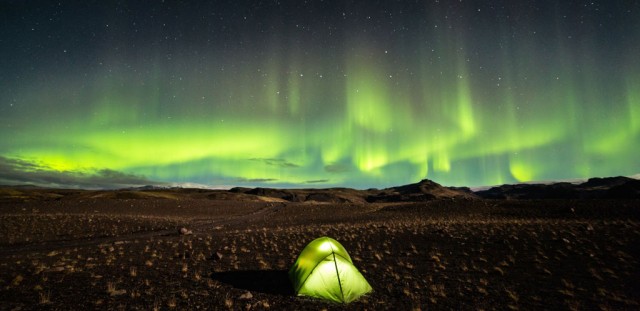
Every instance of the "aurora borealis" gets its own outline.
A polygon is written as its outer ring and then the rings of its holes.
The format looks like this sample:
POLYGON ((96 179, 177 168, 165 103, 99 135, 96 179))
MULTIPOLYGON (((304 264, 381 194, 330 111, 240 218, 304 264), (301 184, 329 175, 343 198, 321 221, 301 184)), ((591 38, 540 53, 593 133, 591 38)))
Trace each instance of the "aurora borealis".
POLYGON ((445 185, 481 186, 507 183, 640 174, 640 1, 245 1, 166 1, 71 1, 61 4, 48 1, 0 1, 0 183, 60 186, 111 187, 149 183, 227 187, 231 186, 318 187, 342 186, 364 188, 405 184, 428 178, 445 185))

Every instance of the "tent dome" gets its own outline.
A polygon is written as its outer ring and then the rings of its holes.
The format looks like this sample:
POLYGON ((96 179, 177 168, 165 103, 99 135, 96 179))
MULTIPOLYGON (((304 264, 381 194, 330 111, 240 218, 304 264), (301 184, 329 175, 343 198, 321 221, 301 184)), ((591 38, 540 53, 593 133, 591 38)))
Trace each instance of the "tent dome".
POLYGON ((371 286, 353 264, 351 259, 346 250, 338 241, 328 237, 320 237, 309 243, 302 251, 289 271, 289 275, 297 295, 313 297, 340 303, 348 303, 358 299, 359 297, 372 291, 371 286))

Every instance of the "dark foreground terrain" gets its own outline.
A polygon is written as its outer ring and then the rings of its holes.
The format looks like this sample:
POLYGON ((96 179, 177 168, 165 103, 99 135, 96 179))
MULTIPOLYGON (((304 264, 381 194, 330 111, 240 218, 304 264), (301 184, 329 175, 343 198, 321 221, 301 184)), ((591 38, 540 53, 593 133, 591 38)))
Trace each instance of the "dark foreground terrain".
POLYGON ((640 199, 564 199, 528 200, 480 199, 464 189, 452 196, 449 189, 437 189, 442 196, 409 195, 415 202, 392 202, 405 188, 392 192, 378 192, 370 200, 360 200, 343 188, 337 197, 326 193, 304 195, 305 200, 293 200, 285 194, 269 195, 268 190, 237 189, 227 192, 188 190, 87 191, 1 188, 0 195, 0 309, 13 310, 49 309, 58 310, 119 309, 125 310, 286 309, 340 309, 344 306, 294 296, 286 272, 305 245, 315 238, 326 235, 335 238, 345 246, 357 266, 374 289, 373 293, 345 307, 351 309, 425 310, 430 309, 498 309, 639 310, 640 303, 640 199), (179 232, 183 227, 193 232, 185 236, 179 232))

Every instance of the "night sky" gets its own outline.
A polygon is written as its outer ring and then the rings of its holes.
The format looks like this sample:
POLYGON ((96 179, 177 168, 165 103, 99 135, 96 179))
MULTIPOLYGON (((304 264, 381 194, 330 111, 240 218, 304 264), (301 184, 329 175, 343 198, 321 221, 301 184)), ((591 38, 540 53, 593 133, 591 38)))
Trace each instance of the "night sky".
POLYGON ((411 183, 427 178, 445 185, 478 186, 531 181, 565 180, 596 177, 640 174, 640 1, 462 1, 61 1, 0 1, 0 184, 31 184, 60 187, 108 188, 150 184, 221 187, 240 186, 299 187, 381 187, 411 183))

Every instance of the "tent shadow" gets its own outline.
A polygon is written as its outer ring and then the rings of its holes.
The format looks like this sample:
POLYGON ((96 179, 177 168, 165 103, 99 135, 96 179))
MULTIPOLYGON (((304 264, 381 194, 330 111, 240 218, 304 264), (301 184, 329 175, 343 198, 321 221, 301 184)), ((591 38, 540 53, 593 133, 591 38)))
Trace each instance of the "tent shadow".
POLYGON ((242 270, 240 271, 233 271, 212 273, 211 278, 220 282, 225 283, 239 289, 276 295, 289 296, 294 295, 292 285, 288 277, 288 270, 242 270))

